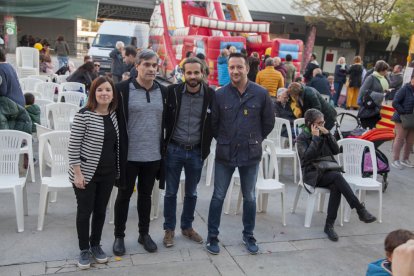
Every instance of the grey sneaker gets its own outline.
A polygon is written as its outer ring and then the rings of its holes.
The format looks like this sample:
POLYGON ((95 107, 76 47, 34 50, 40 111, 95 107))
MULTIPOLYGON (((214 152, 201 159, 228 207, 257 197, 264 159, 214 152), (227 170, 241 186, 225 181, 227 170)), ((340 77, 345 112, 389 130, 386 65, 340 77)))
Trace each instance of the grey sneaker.
POLYGON ((108 260, 108 258, 104 251, 102 249, 100 245, 96 246, 92 246, 90 250, 92 255, 97 262, 98 263, 106 263, 108 260))
POLYGON ((403 168, 403 167, 400 161, 398 160, 396 160, 392 162, 391 165, 393 167, 397 169, 402 170, 403 168))
POLYGON ((90 267, 90 254, 89 250, 85 249, 87 250, 81 250, 78 262, 78 267, 81 269, 89 269, 90 267))
POLYGON ((247 237, 248 236, 243 236, 243 243, 244 243, 246 248, 250 254, 254 255, 257 254, 259 249, 257 243, 256 244, 256 240, 253 236, 247 237))
POLYGON ((404 160, 400 162, 400 164, 406 167, 410 168, 414 168, 414 164, 409 160, 404 160))

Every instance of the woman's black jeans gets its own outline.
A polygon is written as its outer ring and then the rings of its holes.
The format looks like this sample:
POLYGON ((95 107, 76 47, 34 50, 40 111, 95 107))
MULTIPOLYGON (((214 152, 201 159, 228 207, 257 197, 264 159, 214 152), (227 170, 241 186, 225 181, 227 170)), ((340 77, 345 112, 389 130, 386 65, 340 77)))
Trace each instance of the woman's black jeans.
POLYGON ((114 234, 116 238, 121 238, 125 237, 126 222, 128 217, 128 213, 130 198, 133 192, 137 175, 138 177, 138 183, 137 188, 138 192, 137 207, 139 221, 138 226, 140 234, 148 234, 150 221, 151 203, 152 192, 155 180, 160 168, 160 160, 157 161, 145 162, 128 161, 127 166, 127 187, 118 190, 118 193, 115 204, 115 218, 114 222, 115 226, 114 234))
POLYGON ((77 209, 76 224, 78 235, 80 250, 88 249, 92 246, 100 245, 102 231, 105 219, 107 205, 115 181, 116 173, 116 168, 113 166, 98 166, 94 175, 90 182, 85 187, 85 189, 79 189, 74 186, 74 189, 77 201, 77 209), (91 233, 89 237, 90 219, 92 213, 91 233))
POLYGON ((337 212, 340 205, 341 195, 343 195, 349 204, 351 208, 361 208, 362 206, 358 199, 340 172, 334 171, 326 171, 321 177, 316 186, 330 189, 330 194, 328 206, 326 223, 333 225, 337 217, 337 212))

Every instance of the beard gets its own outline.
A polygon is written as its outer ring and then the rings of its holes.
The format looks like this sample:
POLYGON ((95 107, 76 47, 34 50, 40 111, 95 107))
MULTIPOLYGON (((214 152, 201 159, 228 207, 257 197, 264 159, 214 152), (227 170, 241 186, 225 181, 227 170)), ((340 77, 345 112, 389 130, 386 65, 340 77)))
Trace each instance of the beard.
POLYGON ((194 88, 201 84, 201 80, 188 80, 190 81, 186 81, 186 84, 191 87, 194 88))

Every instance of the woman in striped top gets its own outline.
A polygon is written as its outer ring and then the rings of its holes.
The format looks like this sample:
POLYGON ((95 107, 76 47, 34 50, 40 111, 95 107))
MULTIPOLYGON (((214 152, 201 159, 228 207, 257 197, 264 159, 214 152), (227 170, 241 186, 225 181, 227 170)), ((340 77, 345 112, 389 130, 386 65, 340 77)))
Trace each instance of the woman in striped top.
POLYGON ((107 263, 107 257, 100 245, 101 236, 105 217, 106 207, 116 178, 119 178, 119 133, 115 109, 117 105, 117 98, 112 80, 106 77, 99 77, 92 83, 86 107, 80 110, 75 116, 71 132, 69 147, 69 179, 73 185, 77 201, 77 215, 76 222, 80 251, 81 249, 78 265, 82 270, 90 267, 90 253, 98 263, 107 263), (90 218, 93 212, 91 231, 89 236, 90 218))

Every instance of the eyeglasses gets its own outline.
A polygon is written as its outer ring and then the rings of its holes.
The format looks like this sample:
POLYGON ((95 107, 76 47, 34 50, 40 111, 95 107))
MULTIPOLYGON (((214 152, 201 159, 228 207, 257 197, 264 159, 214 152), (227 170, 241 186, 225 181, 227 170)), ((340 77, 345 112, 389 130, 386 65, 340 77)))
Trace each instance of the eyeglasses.
POLYGON ((100 67, 100 64, 94 64, 95 67, 100 67))

